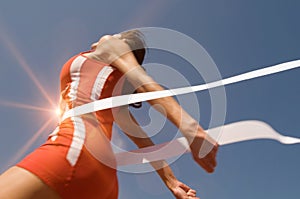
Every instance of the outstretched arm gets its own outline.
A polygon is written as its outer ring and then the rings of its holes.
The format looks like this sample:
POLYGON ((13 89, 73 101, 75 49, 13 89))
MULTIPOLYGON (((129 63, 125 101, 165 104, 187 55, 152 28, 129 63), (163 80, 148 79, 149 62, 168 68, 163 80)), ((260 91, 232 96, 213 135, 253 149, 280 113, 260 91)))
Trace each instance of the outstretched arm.
MULTIPOLYGON (((126 105, 117 109, 118 113, 114 114, 115 121, 123 132, 140 148, 155 145, 152 141, 143 130, 133 116, 128 109, 126 105)), ((171 169, 167 163, 167 162, 162 160, 162 161, 151 162, 151 164, 165 184, 177 199, 183 199, 188 198, 193 199, 197 199, 196 195, 196 191, 192 189, 183 183, 177 180, 171 169)))
MULTIPOLYGON (((182 108, 172 96, 149 101, 148 102, 152 105, 159 104, 154 107, 163 114, 177 127, 178 127, 189 143, 194 160, 203 168, 208 172, 213 172, 216 166, 216 155, 218 147, 217 143, 209 136, 207 134, 199 124, 185 111, 182 108), (205 146, 203 151, 202 149, 201 146, 205 146)), ((164 90, 161 86, 154 81, 142 68, 138 63, 128 45, 123 41, 111 36, 109 36, 105 38, 105 41, 90 55, 94 58, 103 60, 107 63, 115 67, 120 71, 125 74, 129 82, 135 87, 138 92, 147 92, 164 90)))

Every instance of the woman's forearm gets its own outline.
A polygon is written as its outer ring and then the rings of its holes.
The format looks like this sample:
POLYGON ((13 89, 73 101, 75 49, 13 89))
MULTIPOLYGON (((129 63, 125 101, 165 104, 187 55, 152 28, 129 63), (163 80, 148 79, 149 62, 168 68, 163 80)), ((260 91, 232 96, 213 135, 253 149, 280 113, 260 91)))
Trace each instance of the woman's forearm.
MULTIPOLYGON (((121 107, 119 110, 118 114, 116 114, 116 122, 123 132, 140 148, 142 148, 155 145, 154 144, 152 140, 151 140, 139 125, 138 123, 132 115, 127 108, 121 107)), ((162 180, 170 190, 171 189, 176 185, 177 180, 167 162, 163 160, 152 162, 151 163, 152 167, 154 168, 162 180)))
MULTIPOLYGON (((152 106, 155 105, 160 105, 158 106, 154 106, 154 108, 170 120, 182 133, 187 139, 190 144, 191 142, 197 133, 201 133, 205 134, 204 130, 203 129, 196 120, 187 113, 178 103, 173 97, 163 97, 165 98, 161 98, 153 100, 148 101, 152 106)), ((147 92, 165 90, 160 85, 153 81, 149 80, 148 83, 144 83, 139 87, 137 89, 138 92, 147 92)))
MULTIPOLYGON (((167 117, 176 127, 180 129, 180 130, 187 139, 189 143, 191 143, 195 135, 200 133, 205 134, 205 133, 197 121, 196 121, 185 111, 182 108, 176 101, 173 97, 164 97, 166 98, 161 98, 149 101, 148 101, 151 105, 158 104, 162 106, 155 106, 156 109, 167 117), (158 108, 156 107, 164 107, 162 108, 158 108)), ((149 76, 139 64, 136 60, 133 54, 129 52, 115 60, 112 64, 115 67, 121 72, 126 75, 128 80, 134 87, 138 92, 143 92, 160 91, 164 89, 149 76)))
MULTIPOLYGON (((165 115, 176 127, 178 127, 187 140, 190 146, 191 152, 195 161, 208 172, 213 172, 216 165, 216 157, 218 146, 209 136, 195 120, 186 112, 180 106, 173 97, 167 97, 149 101, 150 105, 158 104, 161 106, 153 106, 159 111, 165 115), (206 139, 209 144, 209 151, 200 157, 199 156, 202 145, 206 139)), ((146 73, 137 61, 134 55, 131 51, 129 47, 124 41, 112 37, 106 41, 108 41, 107 45, 98 48, 93 52, 93 56, 99 57, 107 63, 116 68, 127 77, 128 81, 140 92, 160 91, 164 89, 159 85, 148 75, 146 73)))
POLYGON ((157 173, 168 188, 171 189, 175 187, 176 186, 176 182, 178 181, 174 174, 172 170, 166 161, 163 160, 159 161, 151 162, 152 167, 156 170, 157 173))

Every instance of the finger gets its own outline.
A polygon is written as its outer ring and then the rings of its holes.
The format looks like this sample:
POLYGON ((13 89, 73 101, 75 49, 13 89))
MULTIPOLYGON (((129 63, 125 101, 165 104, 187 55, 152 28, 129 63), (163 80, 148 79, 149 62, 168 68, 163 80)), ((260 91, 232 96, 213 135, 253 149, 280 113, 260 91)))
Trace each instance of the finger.
POLYGON ((198 158, 194 160, 206 171, 206 172, 211 173, 214 171, 213 167, 209 166, 210 165, 206 162, 202 160, 204 159, 200 159, 198 158))
POLYGON ((196 191, 191 189, 187 192, 188 197, 189 196, 192 197, 196 197, 196 191))
POLYGON ((191 193, 196 194, 196 190, 190 189, 188 192, 188 194, 191 193))
POLYGON ((188 196, 188 199, 201 199, 195 196, 188 196))
POLYGON ((186 192, 188 192, 191 188, 185 184, 183 183, 182 183, 178 186, 181 188, 186 192))
POLYGON ((218 150, 218 148, 219 147, 215 146, 214 147, 207 156, 203 158, 203 159, 209 167, 215 168, 217 165, 216 154, 218 150))
POLYGON ((192 193, 191 193, 186 194, 190 197, 196 197, 196 194, 192 193))
POLYGON ((207 161, 210 166, 214 168, 217 166, 216 154, 212 151, 212 153, 208 155, 205 159, 205 161, 207 161))
POLYGON ((207 168, 207 172, 209 173, 213 173, 215 168, 216 162, 213 158, 206 158, 202 161, 204 161, 207 168))
POLYGON ((217 164, 216 159, 213 157, 208 157, 204 159, 203 160, 211 172, 213 172, 213 171, 215 168, 217 164))
POLYGON ((197 192, 195 191, 197 190, 191 189, 186 193, 189 194, 195 194, 195 196, 197 192))

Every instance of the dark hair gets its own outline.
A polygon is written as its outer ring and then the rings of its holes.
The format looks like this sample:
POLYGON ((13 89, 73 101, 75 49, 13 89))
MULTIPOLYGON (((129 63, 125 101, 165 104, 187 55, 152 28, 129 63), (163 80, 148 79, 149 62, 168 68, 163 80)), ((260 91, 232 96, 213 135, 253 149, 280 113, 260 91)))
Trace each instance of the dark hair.
POLYGON ((144 39, 144 36, 141 31, 137 30, 138 29, 135 29, 131 30, 119 33, 121 34, 121 39, 125 39, 125 42, 128 44, 136 58, 139 64, 142 65, 146 52, 146 47, 144 39))
MULTIPOLYGON (((133 30, 131 30, 120 33, 121 35, 121 39, 125 39, 125 42, 128 44, 132 51, 139 64, 142 65, 146 52, 146 47, 144 39, 144 35, 139 30, 135 29, 133 30)), ((135 108, 141 108, 142 106, 142 102, 140 102, 131 104, 129 105, 135 108)), ((134 93, 137 93, 137 91, 134 91, 134 93)))

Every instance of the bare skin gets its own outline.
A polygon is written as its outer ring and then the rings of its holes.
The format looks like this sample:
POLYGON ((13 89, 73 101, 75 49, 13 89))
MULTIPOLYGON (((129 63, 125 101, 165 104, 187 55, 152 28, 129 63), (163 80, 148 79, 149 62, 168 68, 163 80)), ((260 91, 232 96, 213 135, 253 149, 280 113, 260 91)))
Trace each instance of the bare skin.
POLYGON ((3 199, 60 199, 60 197, 51 189, 45 184, 36 176, 28 171, 23 169, 19 167, 14 166, 3 173, 0 177, 0 198, 3 199))
MULTIPOLYGON (((191 151, 194 159, 198 164, 208 172, 213 172, 216 165, 216 155, 218 146, 207 135, 198 123, 182 109, 176 101, 171 97, 149 101, 150 105, 159 104, 165 109, 163 111, 159 110, 163 114, 179 128, 190 144, 191 151), (198 156, 201 146, 204 141, 208 141, 212 149, 205 157, 201 158, 198 156)), ((125 74, 133 86, 137 87, 138 92, 145 92, 163 90, 152 78, 148 76, 137 62, 134 56, 126 43, 118 38, 118 35, 114 36, 108 36, 102 37, 99 41, 92 45, 93 52, 87 55, 92 58, 98 60, 103 61, 112 65, 125 74)), ((0 199, 60 199, 57 193, 51 189, 36 176, 28 171, 15 166, 9 169, 0 176, 0 199)), ((176 198, 179 199, 199 199, 196 195, 196 191, 176 179, 168 165, 163 161, 151 163, 155 167, 159 166, 158 173, 176 198), (161 167, 161 163, 166 166, 161 167)), ((137 139, 131 136, 132 139, 139 147, 143 147, 153 145, 152 141, 148 138, 144 139, 137 139)))
MULTIPOLYGON (((218 148, 217 144, 189 114, 183 110, 179 104, 171 97, 167 97, 154 100, 148 101, 151 105, 160 105, 159 108, 154 107, 178 127, 186 138, 189 143, 193 158, 201 167, 209 173, 213 173, 217 164, 216 160, 216 156, 218 148), (208 149, 206 153, 199 157, 201 147, 204 143, 208 149)), ((121 40, 119 35, 108 35, 101 38, 98 42, 95 43, 90 47, 94 50, 86 55, 91 58, 105 62, 115 67, 120 71, 125 74, 130 83, 133 85, 138 92, 147 92, 164 90, 164 89, 149 76, 145 72, 136 60, 128 45, 122 40, 121 40)), ((166 165, 162 168, 158 167, 157 172, 176 198, 180 199, 187 198, 196 198, 196 191, 191 189, 186 185, 176 179, 168 165, 163 161, 153 162, 152 165, 155 169, 157 166, 166 165)), ((140 148, 153 145, 152 141, 150 140, 136 122, 132 115, 127 113, 127 118, 120 113, 116 114, 121 118, 115 120, 121 128, 136 145, 140 148), (133 121, 137 125, 129 125, 127 124, 133 121)))
MULTIPOLYGON (((155 145, 152 141, 143 130, 139 125, 127 107, 124 106, 117 109, 117 114, 115 111, 114 115, 115 121, 125 134, 140 148, 155 145)), ((188 186, 178 180, 173 173, 167 162, 163 161, 158 161, 150 163, 151 164, 165 184, 172 193, 177 199, 200 199, 196 195, 196 191, 192 189, 188 186)))
MULTIPOLYGON (((196 163, 197 163, 205 170, 209 173, 213 172, 217 164, 216 160, 216 156, 218 148, 218 144, 207 134, 195 119, 194 119, 185 111, 182 108, 172 96, 149 101, 148 102, 152 105, 158 105, 164 109, 153 107, 155 108, 164 115, 180 130, 187 140, 189 142, 192 155, 196 163), (205 143, 209 150, 201 157, 199 157, 201 146, 205 143)), ((120 71, 125 74, 130 83, 136 88, 138 92, 147 92, 165 90, 148 75, 146 73, 138 63, 135 58, 128 45, 116 35, 112 36, 106 35, 97 42, 92 45, 93 51, 86 56, 105 62, 115 67, 120 71)))

